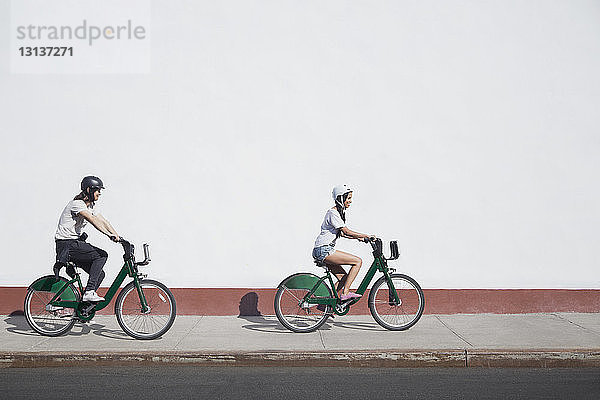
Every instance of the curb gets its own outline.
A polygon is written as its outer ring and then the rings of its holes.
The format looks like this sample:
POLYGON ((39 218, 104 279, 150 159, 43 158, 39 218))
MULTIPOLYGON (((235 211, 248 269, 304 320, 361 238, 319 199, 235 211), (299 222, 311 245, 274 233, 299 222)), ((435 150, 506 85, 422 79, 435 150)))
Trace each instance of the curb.
POLYGON ((600 368, 600 349, 588 350, 529 350, 525 351, 505 350, 468 350, 378 351, 292 352, 159 352, 121 352, 109 354, 97 352, 78 353, 54 352, 26 352, 0 353, 0 368, 70 367, 75 366, 126 366, 141 365, 154 366, 177 365, 254 367, 366 367, 389 368, 451 367, 534 368, 600 368))
POLYGON ((473 350, 469 352, 465 351, 466 357, 466 365, 469 367, 494 367, 517 368, 523 367, 532 368, 596 368, 600 367, 600 349, 593 349, 591 350, 525 350, 521 351, 507 350, 473 350))

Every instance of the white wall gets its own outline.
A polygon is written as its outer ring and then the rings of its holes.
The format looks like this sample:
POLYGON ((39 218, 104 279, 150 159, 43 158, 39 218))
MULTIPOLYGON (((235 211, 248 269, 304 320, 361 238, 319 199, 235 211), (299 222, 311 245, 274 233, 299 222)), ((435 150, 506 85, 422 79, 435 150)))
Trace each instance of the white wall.
MULTIPOLYGON (((100 175, 107 187, 98 206, 120 232, 136 242, 150 241, 153 257, 148 273, 173 287, 275 287, 284 276, 302 269, 314 271, 310 253, 334 185, 345 182, 355 187, 354 205, 348 215, 350 228, 399 241, 402 255, 398 266, 428 288, 600 288, 598 247, 600 214, 600 4, 596 1, 267 1, 263 0, 195 1, 153 1, 151 31, 151 74, 61 75, 10 74, 8 28, 0 35, 0 195, 1 249, 0 285, 23 286, 50 269, 54 257, 53 236, 61 209, 77 192, 82 175, 100 175)), ((107 284, 120 268, 121 250, 106 239, 93 235, 92 242, 110 251, 107 284)), ((338 247, 370 258, 367 246, 344 240, 338 247)), ((9 25, 9 1, 0 1, 0 27, 9 25)))

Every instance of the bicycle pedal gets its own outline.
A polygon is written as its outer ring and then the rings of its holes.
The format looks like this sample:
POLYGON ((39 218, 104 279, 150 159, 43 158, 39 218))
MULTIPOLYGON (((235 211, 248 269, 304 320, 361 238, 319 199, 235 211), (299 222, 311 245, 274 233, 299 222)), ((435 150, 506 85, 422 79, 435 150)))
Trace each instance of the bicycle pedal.
POLYGON ((92 303, 82 310, 82 315, 86 316, 89 312, 93 310, 93 309, 96 305, 96 303, 92 303))

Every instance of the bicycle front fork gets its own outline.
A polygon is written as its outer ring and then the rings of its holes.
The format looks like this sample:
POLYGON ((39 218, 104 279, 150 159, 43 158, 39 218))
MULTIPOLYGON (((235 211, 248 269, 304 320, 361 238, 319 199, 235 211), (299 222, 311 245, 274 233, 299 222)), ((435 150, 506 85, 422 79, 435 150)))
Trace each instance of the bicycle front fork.
POLYGON ((138 296, 140 300, 141 312, 145 314, 149 313, 151 309, 150 308, 147 302, 146 298, 142 289, 141 282, 147 275, 137 273, 139 274, 134 278, 136 290, 137 290, 138 296))

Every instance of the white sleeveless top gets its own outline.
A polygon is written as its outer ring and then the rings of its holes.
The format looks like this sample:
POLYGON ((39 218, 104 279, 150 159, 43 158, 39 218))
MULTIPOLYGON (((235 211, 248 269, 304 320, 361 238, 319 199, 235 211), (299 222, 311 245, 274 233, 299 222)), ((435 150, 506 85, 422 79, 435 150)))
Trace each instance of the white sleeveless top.
POLYGON ((339 230, 346 225, 336 208, 332 208, 327 211, 321 226, 321 231, 317 237, 315 243, 314 247, 319 247, 325 245, 330 245, 335 246, 335 244, 339 230))

